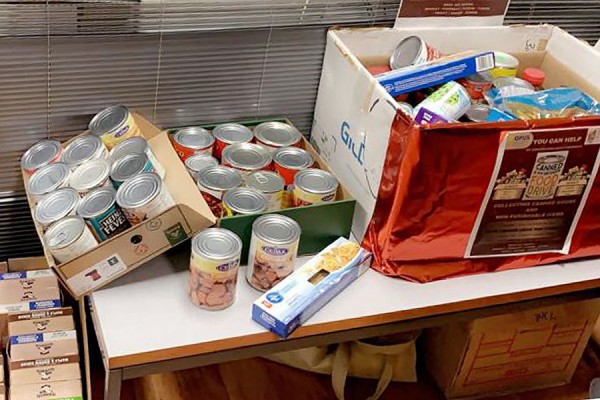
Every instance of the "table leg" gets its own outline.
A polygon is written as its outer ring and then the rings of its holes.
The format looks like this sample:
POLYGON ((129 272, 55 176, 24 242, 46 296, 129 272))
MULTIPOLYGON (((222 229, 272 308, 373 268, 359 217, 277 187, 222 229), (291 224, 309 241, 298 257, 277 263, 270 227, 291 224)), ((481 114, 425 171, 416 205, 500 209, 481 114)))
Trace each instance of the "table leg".
POLYGON ((123 369, 116 369, 114 370, 108 370, 106 373, 104 393, 104 400, 120 400, 121 393, 121 389, 123 374, 123 369))

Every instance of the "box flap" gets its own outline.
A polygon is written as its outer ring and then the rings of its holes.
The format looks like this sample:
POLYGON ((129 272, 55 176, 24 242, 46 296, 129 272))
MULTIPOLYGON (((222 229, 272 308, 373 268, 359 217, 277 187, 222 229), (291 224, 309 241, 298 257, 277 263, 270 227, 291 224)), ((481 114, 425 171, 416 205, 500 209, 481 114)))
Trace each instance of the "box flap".
POLYGON ((471 26, 499 26, 503 24, 510 0, 484 0, 462 1, 434 0, 402 0, 399 9, 395 24, 395 27, 431 27, 458 26, 462 27, 471 26))

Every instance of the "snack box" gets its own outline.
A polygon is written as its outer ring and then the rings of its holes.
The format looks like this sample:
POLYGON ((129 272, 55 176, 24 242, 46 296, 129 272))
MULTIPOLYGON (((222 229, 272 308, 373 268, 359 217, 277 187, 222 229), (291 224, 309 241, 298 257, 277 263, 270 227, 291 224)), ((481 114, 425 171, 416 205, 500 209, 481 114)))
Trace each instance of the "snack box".
POLYGON ((65 308, 32 311, 17 313, 12 313, 8 315, 8 332, 9 336, 13 336, 49 332, 73 330, 75 329, 73 317, 73 309, 69 307, 65 308))
POLYGON ((78 355, 71 355, 67 356, 55 357, 18 361, 11 361, 9 364, 9 370, 11 385, 20 385, 35 384, 49 382, 75 380, 81 380, 81 374, 78 355))
POLYGON ((60 292, 57 277, 51 270, 39 270, 32 271, 8 273, 0 274, 0 304, 13 304, 27 302, 60 298, 60 292))
POLYGON ((62 303, 60 297, 52 300, 44 300, 28 302, 24 302, 13 304, 0 304, 0 340, 7 336, 8 332, 7 326, 8 324, 8 317, 9 313, 14 313, 47 309, 62 307, 62 303))
POLYGON ((38 334, 20 335, 10 337, 9 342, 8 355, 11 362, 32 360, 44 358, 60 357, 74 355, 78 355, 78 350, 77 333, 74 329, 69 331, 63 331, 38 334))
POLYGON ((289 336, 292 332, 366 271, 370 266, 372 259, 372 254, 355 243, 343 238, 339 238, 318 254, 278 284, 255 301, 252 308, 252 319, 282 338, 289 336))
POLYGON ((67 381, 62 381, 48 382, 25 385, 11 385, 10 390, 10 400, 17 400, 47 399, 56 400, 83 400, 81 380, 71 380, 67 381))

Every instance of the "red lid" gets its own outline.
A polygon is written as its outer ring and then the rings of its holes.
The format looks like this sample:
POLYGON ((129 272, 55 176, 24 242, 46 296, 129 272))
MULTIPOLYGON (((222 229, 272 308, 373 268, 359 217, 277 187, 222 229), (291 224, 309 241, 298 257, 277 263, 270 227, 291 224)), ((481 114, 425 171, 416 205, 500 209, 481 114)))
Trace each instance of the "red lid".
POLYGON ((545 79, 545 74, 542 70, 537 68, 529 67, 524 70, 521 76, 522 79, 530 83, 535 86, 541 86, 545 79))

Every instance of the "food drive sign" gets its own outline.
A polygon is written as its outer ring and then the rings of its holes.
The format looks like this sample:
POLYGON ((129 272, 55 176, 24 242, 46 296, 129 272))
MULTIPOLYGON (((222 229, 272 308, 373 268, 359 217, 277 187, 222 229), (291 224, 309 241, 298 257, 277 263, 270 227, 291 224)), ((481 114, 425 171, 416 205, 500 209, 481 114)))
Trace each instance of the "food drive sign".
POLYGON ((499 26, 503 24, 504 17, 508 8, 510 0, 461 0, 456 1, 452 0, 401 0, 395 26, 399 28, 420 26, 424 27, 447 26, 490 26, 494 25, 499 26))

